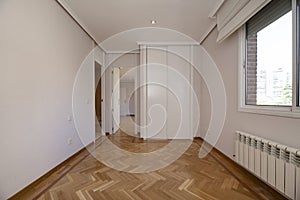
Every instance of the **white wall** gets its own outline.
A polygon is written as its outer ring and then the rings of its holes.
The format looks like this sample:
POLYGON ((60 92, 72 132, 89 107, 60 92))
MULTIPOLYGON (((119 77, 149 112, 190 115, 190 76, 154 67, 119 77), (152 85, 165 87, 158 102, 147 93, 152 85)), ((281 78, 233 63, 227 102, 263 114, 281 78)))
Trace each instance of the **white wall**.
POLYGON ((72 107, 75 126, 79 136, 84 146, 88 146, 91 142, 95 140, 95 89, 96 91, 95 84, 95 59, 102 66, 104 62, 104 53, 100 48, 96 48, 88 54, 82 63, 79 69, 74 82, 72 101, 72 107))
POLYGON ((74 86, 73 90, 72 103, 73 116, 76 129, 81 140, 84 146, 88 145, 95 140, 95 115, 91 114, 95 112, 94 99, 94 81, 94 67, 93 69, 94 63, 93 55, 91 52, 83 62, 81 66, 75 79, 74 86))
MULTIPOLYGON (((234 153, 234 136, 236 130, 239 130, 255 134, 262 137, 290 146, 297 148, 300 148, 300 136, 299 132, 300 128, 300 119, 296 119, 281 117, 263 115, 238 112, 238 38, 238 34, 235 33, 220 44, 216 44, 217 32, 215 29, 205 41, 203 45, 214 60, 218 67, 222 75, 225 85, 227 96, 227 114, 224 129, 217 145, 217 148, 231 158, 234 153)), ((210 101, 206 86, 202 83, 201 94, 201 125, 200 123, 202 137, 205 132, 206 132, 210 118, 210 101)))
POLYGON ((139 66, 138 57, 139 59, 139 54, 137 53, 108 53, 110 60, 110 65, 113 67, 134 67, 139 66))
MULTIPOLYGON (((200 109, 201 103, 202 88, 203 83, 202 82, 204 81, 201 76, 199 72, 197 70, 193 70, 192 81, 193 90, 194 90, 196 97, 193 98, 195 99, 192 103, 194 104, 192 105, 195 111, 196 110, 198 109, 200 111, 200 114, 202 113, 200 109)), ((199 114, 199 113, 193 112, 193 129, 191 129, 195 131, 194 137, 202 137, 203 139, 203 135, 201 135, 201 126, 202 118, 199 117, 201 117, 199 114), (198 118, 198 122, 197 120, 198 118)))
POLYGON ((24 1, 14 0, 1 0, 0 5, 0 69, 0 91, 1 95, 0 108, 0 155, 1 159, 0 182, 0 199, 5 199, 11 196, 65 160, 83 147, 77 135, 73 122, 68 122, 68 116, 72 114, 72 88, 78 68, 85 57, 93 47, 92 41, 65 12, 54 0, 28 0, 24 1), (72 138, 72 145, 67 144, 68 138, 72 138))

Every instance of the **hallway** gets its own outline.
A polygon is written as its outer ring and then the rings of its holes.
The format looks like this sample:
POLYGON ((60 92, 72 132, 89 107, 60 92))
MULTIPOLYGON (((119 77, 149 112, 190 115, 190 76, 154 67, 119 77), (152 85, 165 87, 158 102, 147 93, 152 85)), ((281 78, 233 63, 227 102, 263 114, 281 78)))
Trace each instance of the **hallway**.
POLYGON ((120 127, 121 131, 127 134, 127 135, 134 136, 135 134, 135 117, 133 116, 121 116, 120 121, 120 127))

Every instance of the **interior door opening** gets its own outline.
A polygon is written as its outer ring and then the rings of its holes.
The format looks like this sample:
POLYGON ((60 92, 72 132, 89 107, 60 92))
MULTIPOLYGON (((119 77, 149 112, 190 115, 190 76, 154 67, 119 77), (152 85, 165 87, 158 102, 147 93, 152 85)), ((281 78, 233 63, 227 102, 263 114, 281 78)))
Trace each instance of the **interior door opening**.
POLYGON ((106 111, 106 115, 105 119, 107 123, 105 130, 109 131, 109 134, 122 133, 129 134, 135 137, 138 137, 139 128, 138 123, 139 125, 139 90, 137 86, 139 85, 139 70, 140 56, 139 52, 124 53, 126 54, 113 53, 107 54, 106 58, 108 63, 107 72, 105 76, 105 109, 108 108, 106 111))
POLYGON ((98 63, 96 61, 94 66, 95 68, 95 106, 95 138, 97 139, 101 136, 102 132, 102 104, 103 100, 102 95, 101 72, 101 65, 98 63))
POLYGON ((129 135, 137 137, 136 136, 136 131, 135 127, 136 119, 136 100, 137 102, 136 95, 137 91, 135 89, 136 85, 137 75, 136 68, 130 67, 121 67, 120 70, 120 127, 121 131, 129 135))
POLYGON ((112 110, 112 132, 113 134, 117 132, 119 130, 120 126, 120 70, 118 67, 114 67, 112 71, 112 110))

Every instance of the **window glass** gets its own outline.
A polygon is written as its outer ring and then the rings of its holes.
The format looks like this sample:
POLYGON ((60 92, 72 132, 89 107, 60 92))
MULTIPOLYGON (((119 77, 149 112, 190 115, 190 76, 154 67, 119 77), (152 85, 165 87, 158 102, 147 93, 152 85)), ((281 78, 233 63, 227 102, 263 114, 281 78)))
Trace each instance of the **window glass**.
POLYGON ((292 20, 291 1, 273 1, 273 3, 269 5, 252 18, 246 25, 246 54, 246 105, 264 105, 287 106, 292 106, 292 70, 293 66, 292 59, 293 50, 292 35, 292 20), (276 2, 285 2, 285 5, 276 5, 276 2), (269 13, 271 9, 273 13, 269 13))

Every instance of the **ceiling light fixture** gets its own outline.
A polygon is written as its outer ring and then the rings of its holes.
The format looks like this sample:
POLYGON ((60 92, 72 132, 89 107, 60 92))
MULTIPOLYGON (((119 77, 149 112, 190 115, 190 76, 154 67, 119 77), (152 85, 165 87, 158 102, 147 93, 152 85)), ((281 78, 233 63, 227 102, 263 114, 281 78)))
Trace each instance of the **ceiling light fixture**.
POLYGON ((152 25, 156 24, 156 20, 151 20, 151 22, 150 20, 151 24, 154 24, 152 25))

